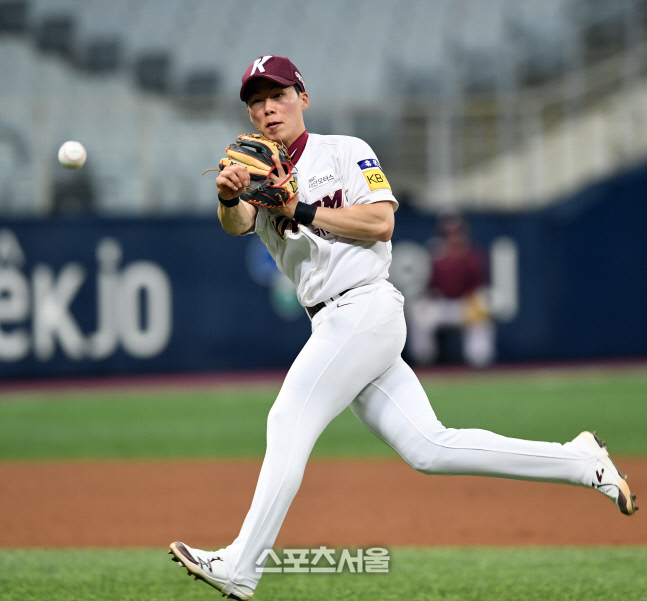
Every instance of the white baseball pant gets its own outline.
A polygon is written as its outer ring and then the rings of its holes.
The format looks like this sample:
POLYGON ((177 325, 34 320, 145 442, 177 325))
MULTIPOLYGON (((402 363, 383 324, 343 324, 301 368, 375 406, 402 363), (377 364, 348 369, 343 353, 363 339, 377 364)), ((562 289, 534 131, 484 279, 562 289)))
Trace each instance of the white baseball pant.
POLYGON ((347 407, 372 431, 400 454, 409 465, 425 474, 469 474, 528 480, 543 480, 585 485, 590 484, 596 460, 570 444, 528 441, 504 437, 484 430, 445 428, 437 418, 417 377, 400 356, 406 337, 402 295, 387 281, 351 290, 339 300, 330 302, 312 319, 312 334, 290 369, 268 417, 267 428, 267 448, 252 504, 238 537, 226 550, 224 559, 232 582, 255 588, 262 574, 256 572, 258 558, 273 545, 289 507, 301 483, 306 464, 315 442, 329 423, 347 407))

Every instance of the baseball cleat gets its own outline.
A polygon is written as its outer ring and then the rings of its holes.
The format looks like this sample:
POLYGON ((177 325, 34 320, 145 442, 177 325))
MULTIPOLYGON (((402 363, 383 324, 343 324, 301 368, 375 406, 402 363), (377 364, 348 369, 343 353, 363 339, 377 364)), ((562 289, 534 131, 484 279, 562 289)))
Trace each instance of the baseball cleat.
POLYGON ((590 449, 598 457, 591 486, 613 500, 622 513, 626 515, 632 515, 639 508, 635 506, 636 495, 631 494, 626 478, 617 468, 611 459, 606 448, 606 443, 598 438, 597 432, 581 432, 572 442, 579 447, 590 449))
POLYGON ((242 585, 230 584, 229 575, 220 551, 216 552, 205 551, 192 548, 181 542, 175 542, 170 545, 170 552, 172 559, 182 567, 186 568, 189 576, 193 576, 197 580, 202 580, 219 591, 228 598, 237 601, 248 601, 253 595, 254 591, 249 587, 242 585), (226 588, 231 588, 230 592, 225 592, 226 588))

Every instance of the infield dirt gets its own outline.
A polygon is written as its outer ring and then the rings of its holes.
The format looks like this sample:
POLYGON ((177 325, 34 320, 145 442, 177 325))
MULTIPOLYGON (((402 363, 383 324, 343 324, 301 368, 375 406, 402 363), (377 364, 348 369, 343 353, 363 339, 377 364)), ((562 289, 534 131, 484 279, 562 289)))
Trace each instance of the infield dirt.
MULTIPOLYGON (((605 496, 585 488, 549 483, 523 482, 477 477, 423 476, 399 460, 334 461, 312 460, 309 464, 301 488, 289 512, 276 544, 282 547, 403 546, 482 545, 647 545, 647 523, 639 512, 632 517, 623 516, 605 496)), ((251 502, 260 466, 258 461, 130 462, 0 463, 0 547, 164 547, 174 540, 183 540, 196 547, 216 549, 234 540, 251 502)), ((647 459, 619 458, 618 467, 630 475, 630 484, 639 501, 647 495, 647 459)))

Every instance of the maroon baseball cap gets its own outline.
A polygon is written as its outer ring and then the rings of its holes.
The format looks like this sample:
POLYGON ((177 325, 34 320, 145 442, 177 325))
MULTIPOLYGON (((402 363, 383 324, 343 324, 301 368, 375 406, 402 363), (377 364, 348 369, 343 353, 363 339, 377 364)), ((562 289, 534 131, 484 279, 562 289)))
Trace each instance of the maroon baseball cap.
POLYGON ((280 56, 266 55, 258 58, 247 68, 242 78, 242 83, 240 93, 240 100, 245 101, 248 93, 247 89, 248 85, 252 80, 262 78, 271 80, 281 86, 286 87, 297 85, 303 93, 305 90, 303 78, 295 66, 288 58, 280 56))

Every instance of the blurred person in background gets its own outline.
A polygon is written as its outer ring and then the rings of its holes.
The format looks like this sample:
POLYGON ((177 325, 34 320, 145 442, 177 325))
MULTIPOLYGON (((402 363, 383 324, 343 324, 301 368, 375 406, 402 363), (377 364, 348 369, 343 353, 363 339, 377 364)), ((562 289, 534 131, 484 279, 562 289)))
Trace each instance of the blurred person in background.
POLYGON ((427 365, 436 361, 439 353, 439 330, 446 328, 457 328, 461 330, 463 359, 471 366, 484 367, 492 363, 495 357, 495 328, 488 309, 487 298, 488 271, 485 253, 471 242, 467 221, 457 213, 439 217, 438 228, 439 237, 433 241, 431 253, 431 275, 425 294, 413 301, 409 317, 408 349, 413 361, 420 365, 427 365))

